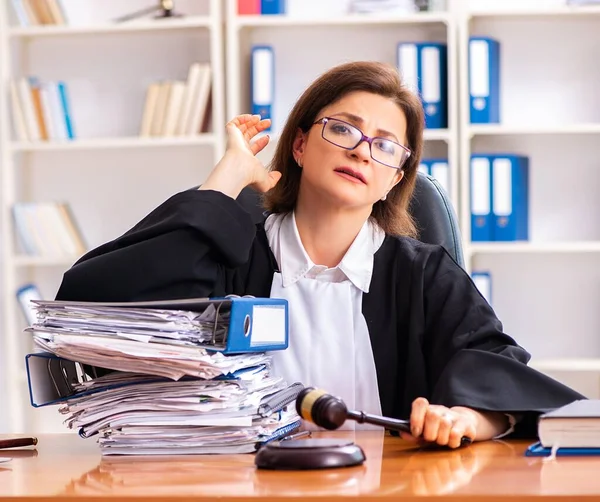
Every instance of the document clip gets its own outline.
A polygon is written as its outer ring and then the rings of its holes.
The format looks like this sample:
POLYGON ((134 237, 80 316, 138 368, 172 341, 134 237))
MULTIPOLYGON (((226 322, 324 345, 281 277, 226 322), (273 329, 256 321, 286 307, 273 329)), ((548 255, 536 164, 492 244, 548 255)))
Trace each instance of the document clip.
POLYGON ((38 407, 56 403, 66 399, 76 393, 75 385, 88 379, 80 363, 61 358, 46 352, 27 354, 26 359, 26 367, 28 376, 30 396, 32 406, 38 407))

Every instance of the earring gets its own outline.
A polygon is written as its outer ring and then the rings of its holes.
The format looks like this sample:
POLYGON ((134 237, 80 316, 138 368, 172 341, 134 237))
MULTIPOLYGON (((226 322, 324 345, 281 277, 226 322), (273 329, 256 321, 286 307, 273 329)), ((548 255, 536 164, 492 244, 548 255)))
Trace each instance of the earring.
POLYGON ((387 191, 381 198, 380 200, 383 201, 385 201, 387 197, 387 191))
POLYGON ((301 168, 303 167, 301 162, 299 158, 298 160, 296 160, 298 166, 301 168))

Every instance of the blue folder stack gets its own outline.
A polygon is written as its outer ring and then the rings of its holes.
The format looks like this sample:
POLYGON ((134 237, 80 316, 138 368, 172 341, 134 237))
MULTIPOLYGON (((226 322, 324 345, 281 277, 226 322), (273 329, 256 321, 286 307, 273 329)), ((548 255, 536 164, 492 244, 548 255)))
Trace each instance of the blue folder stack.
POLYGON ((470 174, 471 224, 471 240, 475 242, 484 241, 521 241, 529 239, 529 159, 524 156, 509 154, 474 154, 471 158, 470 174))

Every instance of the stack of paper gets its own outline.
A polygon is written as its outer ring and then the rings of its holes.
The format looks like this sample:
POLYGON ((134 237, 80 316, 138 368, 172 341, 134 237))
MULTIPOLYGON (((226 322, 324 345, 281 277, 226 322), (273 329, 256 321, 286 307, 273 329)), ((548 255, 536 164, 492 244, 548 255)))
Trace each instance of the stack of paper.
POLYGON ((65 425, 79 430, 82 437, 98 435, 102 453, 126 455, 225 453, 253 452, 262 443, 285 435, 299 426, 299 419, 292 404, 302 388, 301 384, 289 385, 270 371, 270 358, 264 351, 229 355, 213 349, 233 335, 228 324, 233 309, 229 303, 210 303, 204 311, 158 309, 69 302, 35 301, 38 321, 29 328, 38 347, 66 360, 116 370, 94 379, 80 377, 67 383, 68 393, 61 401, 59 412, 66 415, 65 425))

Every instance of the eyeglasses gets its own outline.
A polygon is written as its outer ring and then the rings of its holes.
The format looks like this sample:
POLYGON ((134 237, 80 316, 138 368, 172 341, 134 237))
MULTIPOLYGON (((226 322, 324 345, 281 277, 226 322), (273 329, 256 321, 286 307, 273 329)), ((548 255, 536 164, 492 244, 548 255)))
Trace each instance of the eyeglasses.
POLYGON ((319 123, 323 123, 322 138, 331 143, 341 148, 348 150, 354 150, 361 142, 366 141, 369 145, 371 158, 377 162, 392 168, 401 169, 404 164, 411 154, 410 150, 402 145, 386 138, 366 136, 362 131, 355 126, 347 122, 338 119, 325 117, 313 123, 314 126, 319 123))

